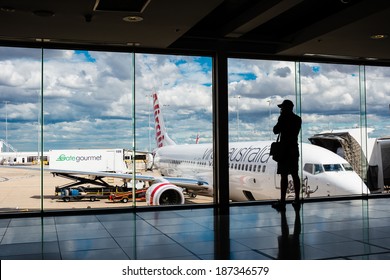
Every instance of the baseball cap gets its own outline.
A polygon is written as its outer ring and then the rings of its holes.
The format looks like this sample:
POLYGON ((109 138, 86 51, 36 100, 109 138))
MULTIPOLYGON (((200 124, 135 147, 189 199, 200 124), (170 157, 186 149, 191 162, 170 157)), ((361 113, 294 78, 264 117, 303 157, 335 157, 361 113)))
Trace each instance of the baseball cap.
POLYGON ((276 105, 280 108, 288 108, 292 109, 294 106, 293 102, 290 100, 286 100, 288 99, 284 100, 281 104, 276 105))

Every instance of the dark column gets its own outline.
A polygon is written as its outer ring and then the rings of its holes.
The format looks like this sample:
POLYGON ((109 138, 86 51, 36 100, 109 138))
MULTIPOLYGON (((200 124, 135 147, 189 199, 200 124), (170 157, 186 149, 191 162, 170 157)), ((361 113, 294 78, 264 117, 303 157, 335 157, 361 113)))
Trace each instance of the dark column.
POLYGON ((228 80, 227 57, 224 52, 217 52, 214 58, 213 69, 213 83, 214 87, 213 94, 213 136, 214 152, 213 156, 214 170, 214 202, 215 206, 214 211, 215 254, 215 259, 230 259, 229 208, 229 179, 228 156, 228 80))

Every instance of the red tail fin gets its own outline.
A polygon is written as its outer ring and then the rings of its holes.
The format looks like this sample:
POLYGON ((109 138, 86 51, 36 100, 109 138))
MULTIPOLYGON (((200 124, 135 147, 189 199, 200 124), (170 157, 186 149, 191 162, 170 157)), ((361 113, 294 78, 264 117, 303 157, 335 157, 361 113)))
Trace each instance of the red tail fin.
POLYGON ((174 141, 170 139, 167 133, 164 122, 157 94, 155 91, 153 94, 153 106, 155 125, 155 135, 156 143, 158 148, 169 145, 175 145, 174 141))

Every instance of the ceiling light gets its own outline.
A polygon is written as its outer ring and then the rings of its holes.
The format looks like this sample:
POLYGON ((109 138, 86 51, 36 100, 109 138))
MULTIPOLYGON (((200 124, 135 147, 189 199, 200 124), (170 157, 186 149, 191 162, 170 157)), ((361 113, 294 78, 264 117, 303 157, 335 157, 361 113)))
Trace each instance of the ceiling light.
POLYGON ((139 22, 143 20, 143 17, 139 16, 127 16, 123 18, 124 21, 129 22, 139 22))
POLYGON ((339 55, 327 54, 318 54, 308 53, 304 53, 304 56, 317 57, 321 58, 336 59, 348 59, 346 60, 358 59, 358 57, 350 56, 339 55))
POLYGON ((133 46, 137 47, 141 45, 139 42, 129 42, 125 44, 128 46, 133 46))
POLYGON ((40 38, 36 38, 35 41, 38 42, 50 42, 51 40, 52 39, 40 38))
POLYGON ((378 40, 385 39, 389 36, 386 34, 373 34, 375 35, 371 35, 370 38, 373 39, 378 40))

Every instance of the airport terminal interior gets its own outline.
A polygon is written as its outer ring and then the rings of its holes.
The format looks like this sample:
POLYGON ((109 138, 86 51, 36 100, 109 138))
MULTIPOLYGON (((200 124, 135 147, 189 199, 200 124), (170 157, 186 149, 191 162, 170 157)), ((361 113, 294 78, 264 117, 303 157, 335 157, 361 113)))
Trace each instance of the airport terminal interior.
MULTIPOLYGON (((388 124, 390 105, 388 81, 390 65, 390 1, 370 0, 199 0, 195 1, 167 0, 60 0, 54 1, 0 0, 0 68, 1 110, 0 157, 0 260, 192 260, 390 260, 390 132, 388 124), (66 193, 57 186, 68 187, 73 174, 60 178, 66 171, 49 173, 43 170, 51 163, 69 161, 73 158, 64 154, 67 149, 113 148, 132 172, 150 178, 157 171, 145 161, 136 162, 136 152, 148 150, 147 155, 153 155, 151 130, 153 120, 157 143, 161 138, 162 129, 166 129, 175 141, 191 144, 209 140, 214 146, 203 151, 203 160, 197 167, 209 167, 214 195, 205 199, 194 191, 205 190, 208 183, 203 169, 193 191, 188 178, 183 199, 185 205, 157 205, 143 196, 133 203, 111 202, 106 198, 75 202, 57 199, 66 193), (275 140, 270 132, 278 117, 277 104, 285 98, 294 99, 296 112, 303 117, 300 146, 321 146, 322 153, 340 162, 315 163, 320 154, 301 151, 302 204, 293 208, 290 195, 285 211, 278 211, 270 206, 278 197, 280 189, 278 175, 270 174, 269 153, 254 145, 239 150, 229 149, 229 142, 275 140), (265 185, 273 190, 272 194, 262 196, 256 187, 265 176, 265 185), (166 123, 151 113, 151 107, 163 110, 166 123), (225 164, 227 152, 235 164, 225 164), (354 127, 348 132, 337 130, 347 126, 354 127), (244 158, 252 164, 238 164, 244 158), (253 176, 243 172, 251 171, 254 160, 253 176), (313 159, 306 164, 308 155, 313 159)), ((101 178, 89 170, 83 170, 89 175, 81 182, 94 184, 101 178)), ((159 175, 176 175, 176 182, 183 176, 167 168, 159 171, 159 175)), ((169 164, 195 164, 190 160, 171 160, 169 164)), ((111 182, 99 181, 104 187, 117 181, 120 175, 111 182)), ((90 155, 81 155, 76 161, 90 159, 90 155)), ((122 180, 127 187, 129 175, 122 180)))

